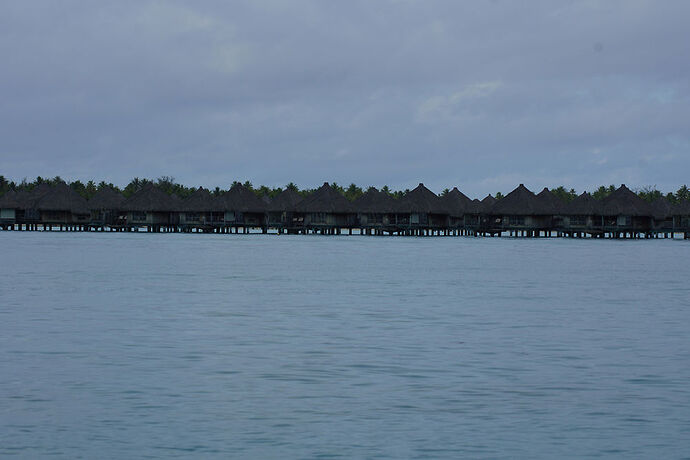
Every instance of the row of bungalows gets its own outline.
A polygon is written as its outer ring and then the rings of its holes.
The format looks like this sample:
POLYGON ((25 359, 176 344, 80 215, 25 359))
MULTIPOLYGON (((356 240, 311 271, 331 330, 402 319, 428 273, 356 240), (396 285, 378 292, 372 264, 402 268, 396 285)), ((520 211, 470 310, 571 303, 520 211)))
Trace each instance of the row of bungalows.
POLYGON ((217 196, 200 187, 184 200, 149 183, 127 198, 114 188, 103 187, 88 201, 66 184, 51 185, 43 184, 29 191, 9 192, 0 197, 0 226, 7 228, 17 225, 26 229, 46 229, 61 228, 83 230, 87 228, 129 230, 145 227, 150 231, 164 231, 245 232, 258 227, 264 232, 274 228, 280 233, 310 233, 339 234, 342 229, 358 229, 360 234, 438 235, 443 234, 549 236, 553 234, 571 236, 591 236, 633 237, 690 232, 690 203, 671 204, 666 198, 649 204, 623 185, 603 200, 597 200, 586 192, 569 202, 562 201, 546 188, 536 195, 522 184, 499 201, 490 195, 480 201, 471 199, 455 188, 440 197, 421 184, 398 198, 372 187, 352 203, 334 187, 325 183, 319 188, 305 197, 290 187, 271 199, 258 197, 251 189, 237 183, 224 193, 217 196))
POLYGON ((522 184, 517 188, 486 211, 490 215, 491 223, 487 231, 491 233, 507 232, 516 235, 537 236, 543 234, 548 237, 553 232, 570 236, 582 236, 588 234, 592 236, 635 237, 682 232, 687 233, 689 229, 687 215, 689 206, 687 202, 675 205, 664 199, 649 203, 623 185, 602 200, 598 200, 585 192, 569 202, 562 201, 546 188, 538 194, 534 194, 522 184))
POLYGON ((153 232, 160 229, 178 231, 190 231, 195 230, 207 232, 218 231, 227 232, 234 228, 237 233, 241 227, 246 233, 250 227, 266 229, 265 217, 266 204, 250 190, 241 184, 236 184, 227 192, 217 197, 203 187, 198 189, 185 199, 181 199, 173 194, 169 195, 150 183, 124 202, 122 207, 127 213, 125 227, 140 225, 153 226, 153 232))
POLYGON ((53 186, 46 184, 42 184, 31 190, 23 190, 18 192, 10 191, 0 197, 0 225, 6 228, 16 223, 22 223, 28 229, 36 229, 40 227, 44 229, 52 229, 56 227, 63 229, 78 230, 83 230, 84 226, 88 225, 90 216, 87 200, 66 184, 60 184, 53 186))

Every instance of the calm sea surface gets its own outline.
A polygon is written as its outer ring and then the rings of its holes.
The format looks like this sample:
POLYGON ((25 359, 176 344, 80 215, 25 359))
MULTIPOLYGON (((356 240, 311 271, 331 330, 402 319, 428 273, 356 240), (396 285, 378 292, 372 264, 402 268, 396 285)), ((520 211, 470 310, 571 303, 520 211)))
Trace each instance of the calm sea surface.
POLYGON ((1 232, 0 237, 0 457, 55 458, 562 458, 567 457, 682 458, 690 456, 690 242, 680 240, 630 241, 285 236, 268 235, 90 234, 1 232))

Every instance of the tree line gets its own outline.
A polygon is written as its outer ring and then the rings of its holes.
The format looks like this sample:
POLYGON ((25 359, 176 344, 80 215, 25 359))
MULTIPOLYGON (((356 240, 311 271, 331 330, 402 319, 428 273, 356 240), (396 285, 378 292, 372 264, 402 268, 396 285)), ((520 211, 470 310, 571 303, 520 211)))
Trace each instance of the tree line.
MULTIPOLYGON (((173 176, 162 176, 157 179, 140 178, 135 177, 123 188, 104 181, 96 182, 92 180, 85 183, 79 180, 69 182, 64 180, 59 175, 52 178, 37 177, 32 182, 25 179, 19 182, 11 181, 0 175, 0 197, 10 190, 17 191, 30 191, 42 184, 56 185, 65 184, 69 186, 84 198, 90 199, 99 191, 107 187, 120 191, 127 198, 149 184, 154 184, 169 194, 175 194, 182 198, 186 198, 196 191, 199 187, 188 187, 177 182, 173 176)), ((663 193, 654 186, 647 186, 634 190, 638 195, 647 201, 652 202, 660 198, 664 198, 673 203, 690 199, 690 191, 686 184, 674 192, 663 193)), ((272 198, 288 188, 305 197, 316 189, 300 188, 292 182, 288 183, 285 187, 270 187, 263 185, 256 187, 249 181, 245 181, 242 185, 253 191, 260 197, 268 196, 272 198)), ((346 187, 333 182, 331 186, 350 201, 354 201, 371 188, 365 189, 353 183, 346 187)), ((550 190, 554 195, 564 201, 573 201, 579 194, 572 188, 567 189, 563 185, 550 190)), ((603 199, 617 189, 614 185, 602 186, 590 192, 595 199, 603 199)), ((395 198, 399 198, 410 191, 409 189, 401 190, 393 190, 387 185, 380 190, 395 198)), ((219 196, 227 191, 215 186, 210 192, 215 196, 219 196)), ((442 191, 440 195, 444 196, 451 191, 447 188, 442 191)), ((505 196, 499 191, 494 197, 500 199, 505 196)), ((236 180, 231 186, 241 183, 236 180)))

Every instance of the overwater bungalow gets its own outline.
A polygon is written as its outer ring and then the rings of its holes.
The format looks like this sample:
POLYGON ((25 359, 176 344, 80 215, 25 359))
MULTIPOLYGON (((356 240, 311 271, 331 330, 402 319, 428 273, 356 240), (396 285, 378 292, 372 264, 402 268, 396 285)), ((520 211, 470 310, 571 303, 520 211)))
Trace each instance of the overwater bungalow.
POLYGON ((472 213, 475 207, 472 200, 457 189, 455 186, 452 190, 440 198, 442 204, 448 215, 448 226, 450 230, 457 231, 462 231, 465 227, 465 216, 472 213))
POLYGON ((604 219, 604 230, 613 233, 614 237, 638 237, 643 233, 649 232, 652 228, 652 217, 654 213, 651 204, 641 198, 622 184, 623 185, 601 201, 603 206, 602 212, 604 219))
POLYGON ((304 231, 317 231, 323 233, 339 234, 342 228, 348 228, 350 231, 356 224, 356 210, 353 204, 344 197, 341 193, 325 182, 320 188, 299 202, 296 206, 296 211, 295 215, 298 219, 302 218, 302 226, 304 231))
POLYGON ((493 206, 498 200, 489 194, 481 200, 474 199, 469 207, 467 212, 464 217, 465 229, 471 234, 476 235, 478 231, 484 231, 489 229, 494 223, 490 212, 493 206))
POLYGON ((603 207, 601 202, 593 197, 587 192, 583 193, 564 206, 563 213, 562 227, 566 233, 571 236, 582 236, 587 233, 597 235, 601 233, 603 226, 603 222, 602 213, 603 207))
POLYGON ((265 216, 266 210, 266 203, 259 198, 254 192, 240 183, 236 183, 231 187, 229 191, 217 198, 220 208, 224 214, 224 220, 223 225, 227 227, 235 227, 236 233, 240 227, 247 233, 250 228, 256 228, 261 227, 265 232, 266 228, 265 216))
POLYGON ((552 209, 552 219, 550 228, 559 228, 562 226, 563 218, 563 212, 564 212, 566 203, 559 198, 547 188, 545 187, 541 192, 536 195, 538 199, 542 201, 548 209, 552 209))
POLYGON ((186 232, 194 229, 201 230, 206 232, 211 231, 214 227, 222 224, 224 220, 224 213, 221 203, 206 189, 200 187, 189 196, 181 201, 179 209, 180 213, 180 224, 186 232))
POLYGON ((129 228, 146 227, 151 231, 159 231, 162 229, 169 229, 179 224, 179 219, 180 199, 174 195, 169 195, 158 187, 152 184, 147 184, 128 198, 122 204, 122 210, 126 215, 126 224, 129 228))
POLYGON ((408 231, 415 235, 429 235, 438 230, 447 228, 448 214, 440 197, 420 183, 416 188, 409 192, 399 199, 396 211, 396 219, 398 227, 408 231))
POLYGON ((374 187, 370 187, 365 193, 355 200, 353 204, 357 212, 357 222, 364 234, 374 234, 381 235, 385 231, 394 231, 397 200, 387 193, 380 191, 374 187))
POLYGON ((659 232, 667 234, 674 231, 674 222, 672 209, 672 205, 666 197, 661 197, 651 203, 652 213, 652 227, 655 232, 659 232))
POLYGON ((90 225, 98 227, 121 225, 125 223, 125 217, 121 210, 125 199, 124 195, 112 187, 107 186, 101 188, 88 202, 88 208, 90 211, 90 225))
POLYGON ((686 232, 690 232, 690 200, 685 200, 675 204, 672 208, 672 212, 674 221, 674 227, 680 231, 686 232))
POLYGON ((16 192, 14 190, 10 190, 0 197, 0 225, 5 229, 9 228, 9 226, 16 223, 17 212, 20 207, 16 192))
POLYGON ((549 232, 553 227, 553 219, 556 209, 551 201, 543 197, 539 197, 526 188, 524 184, 520 184, 516 189, 494 204, 489 212, 492 217, 492 231, 508 231, 511 235, 521 233, 528 236, 537 235, 542 231, 549 232))
POLYGON ((67 225, 71 227, 75 225, 89 224, 90 212, 88 208, 87 200, 80 195, 73 189, 63 182, 54 186, 44 189, 45 191, 39 191, 40 195, 36 199, 33 205, 33 209, 37 210, 40 216, 39 221, 44 227, 48 226, 49 228, 55 225, 67 225))
POLYGON ((39 200, 45 195, 52 191, 52 187, 48 183, 43 183, 31 190, 24 190, 17 192, 16 200, 20 206, 16 209, 16 220, 19 225, 23 224, 27 229, 31 228, 35 229, 41 219, 41 214, 37 207, 39 200))
POLYGON ((268 224, 271 227, 277 228, 280 233, 292 226, 300 226, 304 223, 296 220, 295 214, 297 204, 302 200, 302 196, 298 192, 292 188, 286 188, 268 202, 266 206, 267 210, 268 224))

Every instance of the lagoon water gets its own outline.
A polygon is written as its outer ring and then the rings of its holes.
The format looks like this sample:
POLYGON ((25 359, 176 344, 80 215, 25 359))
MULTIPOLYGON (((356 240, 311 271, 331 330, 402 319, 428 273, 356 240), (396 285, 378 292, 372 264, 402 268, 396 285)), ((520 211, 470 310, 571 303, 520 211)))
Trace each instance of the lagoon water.
POLYGON ((37 458, 583 458, 688 458, 690 449, 690 242, 679 240, 625 241, 483 238, 325 237, 317 236, 52 233, 1 232, 0 241, 0 457, 37 458))

